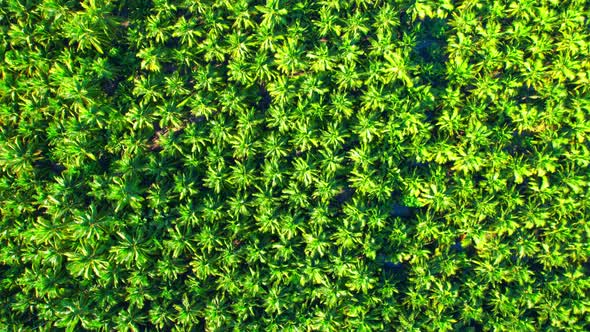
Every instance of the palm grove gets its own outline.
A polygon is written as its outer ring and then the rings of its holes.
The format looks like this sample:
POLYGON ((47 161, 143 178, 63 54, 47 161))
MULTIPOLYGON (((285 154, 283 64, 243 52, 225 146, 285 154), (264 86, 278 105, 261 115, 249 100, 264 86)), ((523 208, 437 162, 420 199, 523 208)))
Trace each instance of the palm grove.
POLYGON ((585 1, 449 0, 260 1, 118 0, 0 0, 0 285, 0 329, 9 331, 90 330, 332 331, 435 330, 587 330, 590 326, 589 200, 590 66, 589 2, 585 1))

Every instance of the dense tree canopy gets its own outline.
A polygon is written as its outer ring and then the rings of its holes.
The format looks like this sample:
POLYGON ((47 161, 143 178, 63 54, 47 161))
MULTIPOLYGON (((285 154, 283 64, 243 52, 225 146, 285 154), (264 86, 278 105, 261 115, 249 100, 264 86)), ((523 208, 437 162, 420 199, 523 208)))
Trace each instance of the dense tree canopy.
POLYGON ((472 330, 515 331, 590 330, 590 21, 590 2, 583 0, 321 0, 203 0, 0 0, 0 231, 0 331, 56 330, 301 331, 429 331, 472 330))

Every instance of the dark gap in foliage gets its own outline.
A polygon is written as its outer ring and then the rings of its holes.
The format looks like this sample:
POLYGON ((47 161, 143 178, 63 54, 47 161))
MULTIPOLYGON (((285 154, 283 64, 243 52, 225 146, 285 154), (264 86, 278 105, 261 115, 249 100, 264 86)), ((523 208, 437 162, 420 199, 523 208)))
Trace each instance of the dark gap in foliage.
POLYGON ((407 159, 403 161, 405 162, 404 163, 410 167, 418 169, 429 169, 429 162, 419 162, 414 159, 413 160, 407 159))
POLYGON ((472 319, 465 323, 465 324, 463 327, 460 331, 465 332, 471 332, 484 331, 484 325, 472 319))
POLYGON ((439 246, 439 244, 437 240, 430 240, 432 241, 425 243, 422 248, 428 251, 428 256, 431 257, 432 257, 433 254, 439 246))
POLYGON ((534 96, 538 96, 537 92, 533 86, 527 86, 527 85, 523 83, 519 89, 518 94, 519 98, 521 99, 517 100, 517 104, 529 104, 531 100, 530 98, 534 96))
POLYGON ((171 74, 178 71, 178 67, 173 63, 167 62, 165 63, 163 63, 162 68, 163 73, 166 74, 171 74))
POLYGON ((472 245, 464 245, 461 242, 461 244, 462 251, 457 253, 459 254, 465 254, 466 257, 472 258, 477 257, 477 252, 476 248, 472 245))
POLYGON ((416 213, 416 209, 411 207, 406 206, 396 203, 395 203, 391 205, 391 206, 389 215, 393 217, 402 217, 406 218, 414 216, 416 213))
POLYGON ((350 187, 346 184, 340 191, 333 199, 330 205, 331 208, 338 208, 345 204, 346 203, 351 200, 354 195, 355 191, 355 189, 350 187))
POLYGON ((43 159, 35 161, 33 165, 35 169, 44 170, 50 170, 53 175, 60 175, 66 168, 58 163, 54 162, 49 159, 43 158, 43 159))
POLYGON ((453 244, 454 245, 451 245, 449 249, 449 253, 461 253, 465 252, 465 248, 464 248, 462 243, 462 239, 460 237, 458 238, 457 238, 453 244))
POLYGON ((114 96, 117 89, 118 85, 119 82, 115 80, 106 80, 101 83, 102 87, 102 90, 106 92, 107 96, 111 97, 114 96))
POLYGON ((533 142, 535 138, 535 134, 531 132, 527 131, 523 131, 519 133, 518 131, 514 131, 512 136, 512 140, 510 145, 504 148, 506 152, 507 152, 514 156, 522 155, 526 155, 531 153, 531 146, 534 146, 533 142))
POLYGON ((264 82, 259 85, 259 92, 260 100, 258 103, 258 109, 264 112, 267 111, 271 104, 272 103, 272 99, 269 93, 266 88, 266 84, 264 82))
POLYGON ((446 37, 446 32, 448 29, 446 20, 437 18, 434 19, 426 18, 417 23, 418 27, 416 34, 416 44, 412 50, 410 58, 414 60, 417 64, 421 66, 424 73, 423 77, 434 89, 444 89, 448 83, 445 79, 445 65, 448 60, 448 55, 446 51, 447 44, 446 37))
POLYGON ((410 283, 408 279, 410 270, 410 266, 406 263, 392 262, 388 261, 384 262, 381 268, 382 271, 379 277, 379 283, 383 285, 390 284, 401 294, 405 293, 410 285, 410 283))

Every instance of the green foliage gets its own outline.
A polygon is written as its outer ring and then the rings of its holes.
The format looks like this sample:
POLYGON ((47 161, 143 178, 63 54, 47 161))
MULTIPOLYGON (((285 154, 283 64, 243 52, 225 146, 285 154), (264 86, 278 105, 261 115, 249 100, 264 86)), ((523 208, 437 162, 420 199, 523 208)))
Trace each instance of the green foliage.
POLYGON ((58 330, 206 331, 422 331, 571 331, 590 330, 590 60, 589 1, 420 0, 290 1, 281 0, 191 1, 177 0, 0 0, 0 201, 0 331, 58 330))

